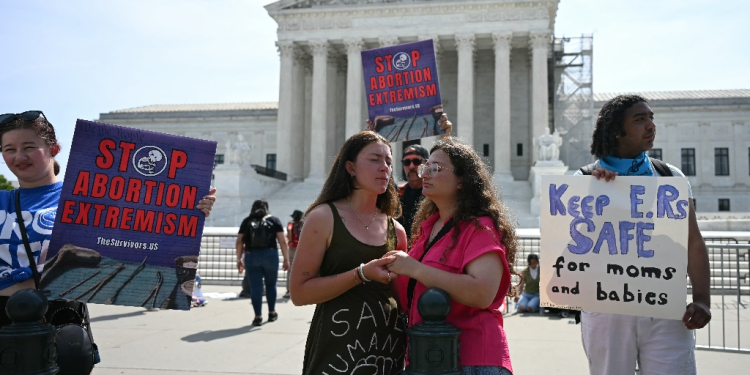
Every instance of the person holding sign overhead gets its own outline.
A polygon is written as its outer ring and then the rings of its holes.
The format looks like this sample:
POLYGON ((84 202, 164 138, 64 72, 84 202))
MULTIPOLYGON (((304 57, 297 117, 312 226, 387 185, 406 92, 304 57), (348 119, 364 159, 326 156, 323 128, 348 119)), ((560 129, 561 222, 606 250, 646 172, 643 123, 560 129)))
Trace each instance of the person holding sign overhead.
MULTIPOLYGON (((708 259, 706 247, 697 224, 692 198, 689 204, 688 271, 692 285, 693 302, 687 305, 682 321, 656 318, 588 312, 581 312, 582 338, 591 374, 633 374, 638 362, 641 374, 696 374, 694 339, 691 330, 702 328, 711 321, 708 259)), ((648 156, 646 152, 653 147, 657 128, 654 122, 654 114, 645 98, 635 95, 620 95, 605 103, 598 116, 592 138, 591 154, 598 158, 595 163, 582 167, 575 175, 590 175, 613 183, 617 176, 665 176, 686 177, 678 168, 648 156)))
MULTIPOLYGON (((413 219, 422 198, 422 180, 418 175, 418 167, 429 158, 429 153, 425 148, 418 144, 412 144, 403 149, 402 163, 404 175, 407 182, 398 186, 398 193, 402 209, 402 216, 397 220, 403 225, 407 235, 411 235, 413 219)), ((439 107, 439 118, 438 122, 441 130, 446 132, 440 136, 443 139, 451 136, 452 123, 448 119, 448 115, 442 112, 442 104, 439 107)), ((367 119, 368 127, 372 125, 367 119)))
POLYGON ((406 311, 409 326, 421 323, 421 318, 417 310, 417 299, 429 288, 440 288, 447 292, 452 300, 450 312, 446 320, 461 330, 459 363, 463 374, 482 374, 505 375, 513 373, 500 309, 510 288, 510 280, 517 249, 515 229, 509 217, 506 207, 500 202, 488 169, 479 156, 471 147, 450 137, 436 142, 426 163, 419 166, 419 175, 423 180, 423 199, 414 220, 410 252, 396 251, 387 254, 396 258, 387 268, 400 275, 397 285, 402 306, 406 311))
MULTIPOLYGON (((57 178, 60 168, 54 158, 60 151, 54 128, 42 111, 27 111, 19 114, 9 113, 0 115, 0 149, 4 161, 13 174, 18 178, 20 188, 10 191, 0 191, 0 210, 7 215, 3 230, 13 231, 17 234, 0 240, 0 328, 12 322, 7 316, 5 307, 10 296, 21 289, 38 289, 45 261, 63 185, 57 178), (21 227, 16 224, 21 221, 27 223, 34 221, 21 227)), ((63 372, 83 366, 78 359, 84 349, 81 342, 74 343, 58 343, 57 362, 63 372)), ((84 312, 79 321, 57 322, 47 315, 48 322, 59 326, 68 323, 88 326, 89 318, 85 303, 72 301, 50 300, 50 306, 59 302, 76 311, 84 312)), ((215 198, 215 189, 211 189, 209 193, 195 207, 209 217, 215 198)), ((90 340, 91 336, 89 327, 88 335, 90 340)))

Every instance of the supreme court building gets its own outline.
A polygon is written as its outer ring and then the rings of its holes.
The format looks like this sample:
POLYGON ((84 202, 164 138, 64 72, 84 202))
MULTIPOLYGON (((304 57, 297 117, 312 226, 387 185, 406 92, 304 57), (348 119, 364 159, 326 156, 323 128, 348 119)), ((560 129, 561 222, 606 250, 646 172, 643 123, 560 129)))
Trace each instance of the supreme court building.
POLYGON ((291 181, 323 177, 344 140, 362 129, 367 115, 360 51, 432 38, 435 47, 444 108, 454 124, 454 133, 486 154, 496 175, 526 180, 536 153, 531 152, 532 140, 542 134, 550 122, 548 58, 558 1, 470 1, 367 0, 292 1, 286 0, 266 5, 269 15, 277 21, 281 71, 278 111, 278 150, 289 150, 277 155, 277 169, 286 172, 291 181))
MULTIPOLYGON (((595 117, 604 100, 614 95, 592 93, 592 38, 554 38, 554 26, 559 0, 543 1, 519 0, 280 0, 264 7, 277 24, 277 44, 280 62, 279 102, 190 105, 152 105, 100 114, 100 121, 219 141, 214 183, 219 189, 219 202, 206 225, 235 226, 247 215, 254 199, 267 198, 272 212, 283 219, 295 209, 305 210, 317 195, 336 154, 348 136, 364 129, 367 113, 360 51, 432 38, 437 55, 438 71, 444 109, 454 124, 453 133, 469 142, 490 165, 504 198, 518 216, 521 227, 538 227, 538 220, 533 208, 533 179, 539 165, 534 141, 551 131, 562 140, 556 169, 573 171, 593 160, 588 149, 595 117)), ((641 93, 662 111, 669 113, 669 122, 656 141, 663 159, 681 168, 681 151, 691 149, 695 173, 690 178, 699 211, 718 212, 717 199, 733 211, 750 211, 750 161, 750 90, 728 90, 711 92, 668 92, 660 96, 641 93), (714 148, 728 159, 718 175, 714 175, 714 148)), ((403 143, 394 143, 394 160, 400 160, 403 143)), ((429 149, 434 139, 426 138, 420 142, 429 149)), ((400 164, 395 163, 394 176, 400 178, 400 164)))

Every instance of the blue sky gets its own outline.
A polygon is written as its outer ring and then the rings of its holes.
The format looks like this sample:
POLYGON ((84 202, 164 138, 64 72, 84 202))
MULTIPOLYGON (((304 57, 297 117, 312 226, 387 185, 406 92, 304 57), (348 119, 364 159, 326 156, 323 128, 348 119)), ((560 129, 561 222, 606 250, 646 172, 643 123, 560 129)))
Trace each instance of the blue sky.
MULTIPOLYGON (((263 7, 271 0, 112 0, 21 1, 0 0, 0 114, 41 108, 56 127, 63 151, 57 159, 64 168, 76 118, 95 119, 103 112, 152 104, 207 103, 261 101, 278 101, 279 64, 275 46, 276 26, 263 7)), ((609 0, 605 1, 561 0, 555 27, 556 36, 576 36, 586 32, 594 35, 594 92, 653 91, 750 88, 748 36, 750 32, 750 1, 671 0, 609 0)), ((15 180, 3 163, 0 174, 15 180)))

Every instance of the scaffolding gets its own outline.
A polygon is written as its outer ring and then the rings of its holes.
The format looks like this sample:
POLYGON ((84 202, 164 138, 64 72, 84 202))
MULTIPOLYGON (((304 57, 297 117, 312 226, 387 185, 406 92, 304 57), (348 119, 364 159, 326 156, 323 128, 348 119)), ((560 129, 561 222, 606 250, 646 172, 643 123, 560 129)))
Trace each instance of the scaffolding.
POLYGON ((594 127, 595 115, 593 106, 592 69, 593 47, 593 35, 583 35, 579 37, 569 37, 555 38, 553 43, 554 83, 552 88, 553 116, 552 131, 557 131, 564 141, 560 151, 560 158, 571 170, 575 170, 594 161, 593 157, 590 153, 590 142, 594 127))

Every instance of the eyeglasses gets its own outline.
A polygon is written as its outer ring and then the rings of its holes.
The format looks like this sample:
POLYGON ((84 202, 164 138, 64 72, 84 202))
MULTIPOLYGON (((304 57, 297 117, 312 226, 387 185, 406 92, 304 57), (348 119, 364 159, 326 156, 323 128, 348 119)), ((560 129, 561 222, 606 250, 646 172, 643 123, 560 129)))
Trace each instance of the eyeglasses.
POLYGON ((419 158, 415 159, 404 159, 401 161, 403 165, 403 166, 407 167, 411 165, 412 163, 414 166, 418 166, 421 165, 424 161, 424 159, 422 158, 419 158))
POLYGON ((431 178, 435 176, 439 171, 443 170, 447 170, 455 172, 455 170, 441 166, 436 163, 426 163, 418 167, 418 178, 424 178, 426 173, 426 176, 431 178))
POLYGON ((0 116, 0 126, 8 124, 14 121, 19 117, 26 121, 35 121, 38 117, 43 116, 46 120, 46 117, 42 111, 34 110, 30 111, 26 111, 18 114, 12 113, 7 113, 0 116))

